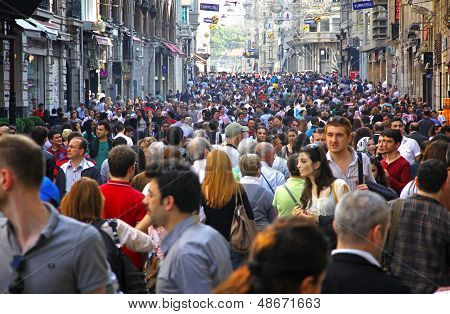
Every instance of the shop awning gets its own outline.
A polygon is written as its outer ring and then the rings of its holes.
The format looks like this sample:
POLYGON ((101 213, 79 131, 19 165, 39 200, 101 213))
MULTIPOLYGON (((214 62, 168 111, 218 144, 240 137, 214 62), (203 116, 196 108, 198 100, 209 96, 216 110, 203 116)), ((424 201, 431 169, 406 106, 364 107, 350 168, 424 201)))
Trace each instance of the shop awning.
POLYGON ((22 19, 16 19, 15 21, 17 26, 19 26, 23 31, 26 36, 30 38, 41 38, 41 37, 46 34, 32 24, 27 21, 28 20, 22 19))
POLYGON ((197 62, 204 64, 208 63, 207 62, 207 60, 203 59, 203 58, 196 54, 192 55, 194 56, 194 60, 197 62))
POLYGON ((35 26, 36 28, 45 33, 46 33, 47 37, 52 40, 57 40, 59 33, 59 32, 56 25, 51 23, 47 23, 42 21, 38 21, 32 18, 28 18, 26 21, 31 24, 35 26))
POLYGON ((94 37, 96 41, 99 45, 112 46, 114 46, 113 45, 110 38, 104 36, 96 35, 94 37))
POLYGON ((186 56, 185 55, 180 47, 179 47, 174 43, 172 43, 168 41, 162 41, 163 45, 174 55, 179 54, 177 55, 184 56, 186 56))

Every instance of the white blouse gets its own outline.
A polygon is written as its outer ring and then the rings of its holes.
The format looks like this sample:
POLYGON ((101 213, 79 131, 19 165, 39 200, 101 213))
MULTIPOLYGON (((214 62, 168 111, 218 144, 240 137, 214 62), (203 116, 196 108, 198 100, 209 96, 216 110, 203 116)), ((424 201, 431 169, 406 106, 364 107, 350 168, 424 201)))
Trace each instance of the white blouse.
POLYGON ((313 192, 312 197, 310 205, 306 210, 312 213, 312 214, 326 216, 333 216, 334 214, 337 203, 345 193, 349 191, 349 188, 346 182, 342 179, 337 179, 332 183, 328 196, 318 198, 313 192))
MULTIPOLYGON (((154 249, 154 245, 152 241, 150 236, 136 229, 120 219, 116 219, 117 221, 117 231, 121 245, 125 245, 129 250, 136 252, 149 252, 154 249)), ((112 229, 106 221, 101 228, 105 232, 113 238, 113 233, 112 229)))

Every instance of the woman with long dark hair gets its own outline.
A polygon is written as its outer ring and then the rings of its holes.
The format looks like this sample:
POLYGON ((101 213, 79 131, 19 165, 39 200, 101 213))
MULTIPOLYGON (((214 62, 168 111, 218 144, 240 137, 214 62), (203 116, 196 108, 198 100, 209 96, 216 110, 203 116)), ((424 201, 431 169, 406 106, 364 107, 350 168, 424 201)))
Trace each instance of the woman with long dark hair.
POLYGON ((331 216, 334 215, 335 206, 343 195, 349 191, 349 187, 344 180, 335 178, 329 166, 324 149, 321 145, 316 144, 312 144, 301 148, 298 160, 298 166, 300 174, 305 180, 305 187, 300 198, 300 202, 302 209, 317 215, 331 216))
POLYGON ((386 176, 383 168, 381 165, 380 161, 376 158, 372 156, 370 158, 371 164, 371 168, 373 176, 378 184, 388 187, 388 184, 386 176))
POLYGON ((136 125, 137 135, 137 140, 139 140, 149 136, 149 130, 150 122, 146 113, 144 109, 141 109, 137 110, 137 121, 136 125))

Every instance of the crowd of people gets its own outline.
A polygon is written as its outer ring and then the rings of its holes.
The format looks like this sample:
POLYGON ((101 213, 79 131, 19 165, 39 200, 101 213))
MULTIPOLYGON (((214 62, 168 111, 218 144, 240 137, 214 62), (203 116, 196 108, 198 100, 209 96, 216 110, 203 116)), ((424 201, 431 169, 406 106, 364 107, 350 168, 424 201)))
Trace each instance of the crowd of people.
POLYGON ((401 96, 394 86, 335 76, 310 73, 242 74, 201 75, 189 82, 183 92, 169 92, 164 100, 159 94, 124 102, 119 95, 113 100, 104 94, 92 95, 90 101, 64 113, 60 108, 51 113, 41 105, 32 113, 44 121, 29 134, 17 135, 10 125, 0 125, 0 293, 371 293, 432 293, 450 288, 450 128, 445 117, 427 106, 420 97, 401 96), (236 233, 239 221, 242 228, 236 233))

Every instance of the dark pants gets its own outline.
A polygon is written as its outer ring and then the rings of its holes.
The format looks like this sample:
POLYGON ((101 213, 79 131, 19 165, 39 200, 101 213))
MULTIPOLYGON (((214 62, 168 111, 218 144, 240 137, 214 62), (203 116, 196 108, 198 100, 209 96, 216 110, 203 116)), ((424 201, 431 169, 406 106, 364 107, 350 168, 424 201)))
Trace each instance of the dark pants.
POLYGON ((237 251, 232 248, 230 248, 230 256, 232 265, 232 269, 235 270, 241 266, 246 260, 248 255, 248 252, 239 252, 237 251))

